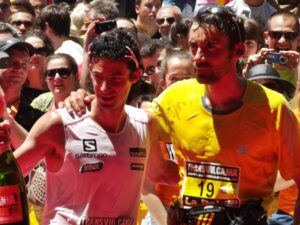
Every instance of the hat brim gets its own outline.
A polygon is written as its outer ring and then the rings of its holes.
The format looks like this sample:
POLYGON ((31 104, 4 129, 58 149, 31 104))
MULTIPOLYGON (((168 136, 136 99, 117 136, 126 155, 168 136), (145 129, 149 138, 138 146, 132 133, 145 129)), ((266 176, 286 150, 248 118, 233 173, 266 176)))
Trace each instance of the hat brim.
POLYGON ((28 51, 31 57, 33 55, 35 51, 34 50, 33 46, 30 44, 26 42, 19 42, 17 43, 13 42, 8 44, 5 46, 6 47, 1 50, 6 51, 13 47, 23 47, 27 49, 28 49, 28 51))

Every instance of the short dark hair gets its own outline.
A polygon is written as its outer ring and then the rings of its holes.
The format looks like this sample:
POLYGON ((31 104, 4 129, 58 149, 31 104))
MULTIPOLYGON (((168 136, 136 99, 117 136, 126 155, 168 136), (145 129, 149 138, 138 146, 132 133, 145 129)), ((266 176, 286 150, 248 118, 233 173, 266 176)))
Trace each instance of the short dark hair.
POLYGON ((201 10, 199 10, 197 14, 194 18, 195 22, 199 23, 199 27, 200 26, 206 29, 207 29, 207 26, 213 26, 219 31, 228 36, 229 42, 229 48, 232 48, 237 44, 245 41, 245 33, 244 28, 243 19, 235 15, 231 9, 227 7, 211 6, 213 7, 206 7, 201 10))
POLYGON ((34 8, 30 3, 28 0, 15 0, 11 2, 11 6, 9 7, 14 8, 18 11, 16 12, 26 12, 30 14, 35 18, 35 13, 34 8))
POLYGON ((131 59, 127 57, 130 60, 126 60, 128 66, 131 71, 135 71, 142 67, 141 59, 137 43, 136 38, 131 30, 127 28, 116 28, 102 35, 97 39, 93 42, 90 48, 90 55, 91 59, 95 57, 99 58, 102 57, 108 58, 114 60, 118 60, 130 55, 128 48, 132 51, 136 58, 138 62, 138 68, 136 68, 135 62, 131 59))
POLYGON ((144 43, 144 44, 141 49, 141 56, 144 57, 150 57, 154 55, 157 51, 158 50, 166 49, 167 51, 171 49, 172 49, 172 47, 168 40, 164 39, 151 39, 144 43))
MULTIPOLYGON (((47 57, 46 60, 45 66, 46 67, 47 67, 48 64, 51 60, 56 59, 60 59, 60 58, 65 60, 68 65, 68 68, 71 69, 72 73, 76 76, 78 75, 78 66, 74 58, 68 54, 62 53, 55 53, 57 54, 53 54, 47 57)), ((46 68, 45 69, 46 72, 46 68)))
POLYGON ((192 24, 192 19, 188 18, 180 18, 172 24, 170 28, 170 32, 169 36, 170 42, 173 46, 177 46, 178 44, 178 35, 182 35, 186 37, 188 36, 189 30, 192 24))
POLYGON ((245 40, 254 40, 256 41, 258 45, 258 49, 262 48, 264 44, 263 28, 262 27, 258 22, 253 19, 246 19, 244 23, 245 33, 245 40))
POLYGON ((107 20, 112 20, 116 18, 119 14, 119 10, 117 6, 117 3, 113 0, 93 0, 88 4, 87 11, 88 11, 94 15, 96 17, 93 19, 97 19, 104 16, 107 20))
POLYGON ((53 4, 52 4, 43 8, 40 15, 40 19, 39 21, 41 29, 43 32, 45 29, 45 24, 47 23, 57 36, 69 36, 70 32, 70 16, 67 10, 53 4))
POLYGON ((282 16, 284 18, 288 20, 294 20, 295 24, 295 33, 296 31, 299 35, 300 30, 300 26, 299 21, 296 15, 288 11, 278 11, 274 13, 270 16, 270 17, 268 21, 268 25, 267 28, 269 31, 270 27, 270 22, 274 17, 278 17, 282 16))

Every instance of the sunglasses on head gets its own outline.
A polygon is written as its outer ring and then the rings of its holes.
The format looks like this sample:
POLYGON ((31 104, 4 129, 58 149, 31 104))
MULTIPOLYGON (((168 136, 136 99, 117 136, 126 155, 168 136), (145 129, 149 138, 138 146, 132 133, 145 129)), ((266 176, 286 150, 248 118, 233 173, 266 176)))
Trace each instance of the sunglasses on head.
POLYGON ((167 23, 171 25, 172 24, 175 22, 175 18, 173 17, 165 17, 163 18, 157 18, 156 21, 158 25, 162 25, 166 20, 167 22, 167 23))
POLYGON ((17 26, 21 26, 22 24, 26 27, 32 27, 33 23, 29 21, 25 21, 17 20, 19 21, 14 21, 13 20, 12 25, 17 26))
POLYGON ((242 41, 241 31, 240 30, 236 15, 234 13, 231 9, 227 7, 213 6, 207 6, 200 9, 197 14, 197 17, 205 17, 205 15, 209 14, 214 15, 222 19, 222 24, 226 22, 227 24, 227 29, 229 29, 233 30, 233 29, 237 30, 240 42, 241 41, 242 41))
POLYGON ((298 34, 297 32, 287 32, 275 31, 269 30, 271 31, 268 31, 269 36, 274 39, 279 40, 283 35, 285 39, 288 40, 295 40, 293 39, 297 38, 298 34))
POLYGON ((59 68, 55 69, 52 69, 46 70, 46 77, 49 79, 55 79, 53 78, 57 75, 58 73, 61 78, 67 78, 71 76, 72 72, 72 70, 68 68, 59 68))

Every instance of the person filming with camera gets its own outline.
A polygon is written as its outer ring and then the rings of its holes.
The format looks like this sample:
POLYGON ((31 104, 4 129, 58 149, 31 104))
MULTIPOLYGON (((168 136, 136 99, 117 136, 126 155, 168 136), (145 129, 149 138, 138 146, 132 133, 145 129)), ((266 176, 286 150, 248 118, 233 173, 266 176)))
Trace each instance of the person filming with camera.
POLYGON ((246 75, 251 67, 258 64, 267 63, 272 64, 275 69, 277 69, 281 77, 295 85, 296 85, 298 74, 299 53, 297 51, 297 47, 300 40, 299 31, 299 22, 296 16, 289 12, 275 12, 270 18, 268 22, 268 26, 267 31, 264 32, 265 42, 268 48, 263 48, 256 54, 251 55, 246 63, 245 74, 246 75))

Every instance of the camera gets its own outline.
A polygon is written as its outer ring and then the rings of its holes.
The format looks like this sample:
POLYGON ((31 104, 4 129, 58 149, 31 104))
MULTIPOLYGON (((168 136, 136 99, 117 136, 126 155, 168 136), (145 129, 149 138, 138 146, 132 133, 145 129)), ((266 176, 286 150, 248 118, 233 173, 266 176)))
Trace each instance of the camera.
POLYGON ((117 27, 116 20, 107 20, 109 21, 105 21, 97 23, 96 22, 95 28, 95 32, 98 34, 100 34, 104 32, 109 31, 117 27))
POLYGON ((281 54, 282 53, 276 52, 270 52, 269 54, 268 52, 266 59, 268 64, 272 64, 273 63, 283 65, 287 63, 288 61, 288 57, 281 54))

